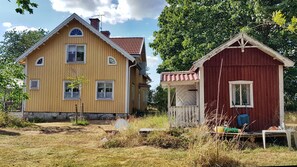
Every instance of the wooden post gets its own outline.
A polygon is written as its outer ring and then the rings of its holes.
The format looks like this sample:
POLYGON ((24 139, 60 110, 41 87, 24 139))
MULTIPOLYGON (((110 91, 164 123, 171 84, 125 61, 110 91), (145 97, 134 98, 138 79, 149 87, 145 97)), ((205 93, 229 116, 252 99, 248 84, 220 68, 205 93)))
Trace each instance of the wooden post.
POLYGON ((78 115, 78 107, 76 103, 75 105, 75 122, 77 125, 78 115))
POLYGON ((170 98, 171 94, 170 96, 171 90, 170 89, 170 85, 168 85, 168 112, 171 105, 170 102, 171 102, 170 98))

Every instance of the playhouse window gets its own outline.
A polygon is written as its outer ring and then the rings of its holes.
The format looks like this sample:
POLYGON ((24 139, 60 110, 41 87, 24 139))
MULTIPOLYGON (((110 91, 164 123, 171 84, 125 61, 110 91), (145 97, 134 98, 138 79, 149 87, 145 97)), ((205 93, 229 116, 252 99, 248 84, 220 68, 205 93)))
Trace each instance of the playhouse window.
POLYGON ((80 97, 80 92, 79 87, 77 87, 71 88, 70 86, 71 82, 69 81, 64 81, 64 99, 79 99, 80 97))
POLYGON ((85 63, 85 56, 86 58, 85 49, 85 45, 67 45, 67 63, 85 63))
POLYGON ((96 86, 96 99, 99 100, 111 100, 113 99, 114 89, 114 82, 112 81, 97 81, 96 84, 97 88, 96 86))
POLYGON ((71 37, 82 37, 83 35, 83 31, 79 28, 74 28, 70 30, 69 35, 71 37))
POLYGON ((230 107, 253 107, 253 82, 251 81, 231 81, 229 82, 230 100, 230 107))

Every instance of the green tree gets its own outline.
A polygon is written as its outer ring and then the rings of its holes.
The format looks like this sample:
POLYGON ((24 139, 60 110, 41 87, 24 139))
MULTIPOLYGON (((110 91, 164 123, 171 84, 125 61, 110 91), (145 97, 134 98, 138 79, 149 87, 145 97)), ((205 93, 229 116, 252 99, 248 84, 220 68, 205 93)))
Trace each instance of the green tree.
MULTIPOLYGON (((18 6, 15 10, 17 13, 24 14, 26 10, 27 12, 28 10, 29 14, 33 14, 33 8, 37 8, 38 6, 38 4, 33 2, 30 1, 32 0, 16 0, 16 3, 18 6)), ((12 0, 8 0, 9 2, 12 0)))
POLYGON ((0 110, 6 110, 4 111, 13 110, 18 108, 21 101, 28 98, 27 94, 23 92, 24 85, 19 85, 19 81, 23 80, 26 77, 23 72, 23 66, 19 64, 14 62, 15 59, 23 53, 30 47, 37 42, 40 38, 44 36, 46 32, 41 29, 37 31, 27 31, 29 30, 19 32, 14 30, 5 32, 4 36, 4 40, 0 42, 0 98, 1 102, 0 106, 0 110), (7 105, 7 101, 14 102, 9 106, 7 105))
MULTIPOLYGON (((276 25, 271 19, 272 13, 281 9, 287 17, 291 18, 297 14, 297 1, 291 0, 276 0, 272 1, 262 0, 251 0, 247 1, 231 0, 215 0, 211 1, 205 0, 167 0, 168 4, 164 9, 158 19, 159 30, 154 32, 155 39, 150 45, 154 50, 154 55, 160 55, 163 61, 158 67, 157 72, 180 70, 188 70, 192 65, 192 63, 241 31, 243 31, 269 46, 283 55, 288 57, 295 62, 297 61, 297 56, 295 51, 297 47, 297 36, 276 25)), ((296 87, 297 75, 295 67, 285 70, 285 92, 291 100, 297 103, 295 95, 297 91, 296 87)))
POLYGON ((168 98, 167 93, 167 89, 164 89, 160 86, 158 86, 154 92, 152 99, 153 97, 153 106, 157 108, 158 110, 158 111, 162 112, 166 112, 167 110, 168 98))

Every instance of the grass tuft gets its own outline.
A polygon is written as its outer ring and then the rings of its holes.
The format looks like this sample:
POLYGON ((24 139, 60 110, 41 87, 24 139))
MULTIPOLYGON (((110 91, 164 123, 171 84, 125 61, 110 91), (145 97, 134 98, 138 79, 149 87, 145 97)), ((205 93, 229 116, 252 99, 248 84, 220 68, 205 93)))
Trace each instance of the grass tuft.
POLYGON ((33 125, 33 124, 20 118, 15 117, 10 115, 6 112, 1 112, 0 110, 0 127, 6 128, 4 127, 20 128, 28 127, 33 125))

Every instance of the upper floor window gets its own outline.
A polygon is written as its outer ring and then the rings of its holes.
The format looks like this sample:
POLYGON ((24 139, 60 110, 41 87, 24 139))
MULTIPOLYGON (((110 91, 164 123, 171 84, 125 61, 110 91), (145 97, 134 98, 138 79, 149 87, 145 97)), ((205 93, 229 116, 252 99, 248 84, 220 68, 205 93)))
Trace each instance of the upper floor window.
POLYGON ((69 100, 70 98, 70 100, 74 99, 75 100, 80 98, 80 92, 79 87, 74 87, 74 88, 70 86, 71 82, 69 81, 64 81, 64 99, 69 100))
POLYGON ((41 57, 37 59, 35 63, 36 66, 43 66, 44 64, 44 57, 41 57))
POLYGON ((116 59, 114 57, 110 56, 108 56, 108 65, 116 65, 117 63, 116 59))
POLYGON ((33 90, 38 90, 39 88, 39 80, 30 80, 30 89, 33 90))
POLYGON ((69 36, 72 37, 82 37, 83 36, 83 32, 80 28, 74 27, 76 28, 71 29, 69 33, 69 36))
POLYGON ((85 48, 86 48, 85 45, 81 45, 69 44, 71 45, 67 45, 67 63, 85 63, 85 58, 86 56, 85 51, 86 53, 85 48))
POLYGON ((253 81, 229 81, 229 85, 230 103, 230 107, 253 107, 253 81))

